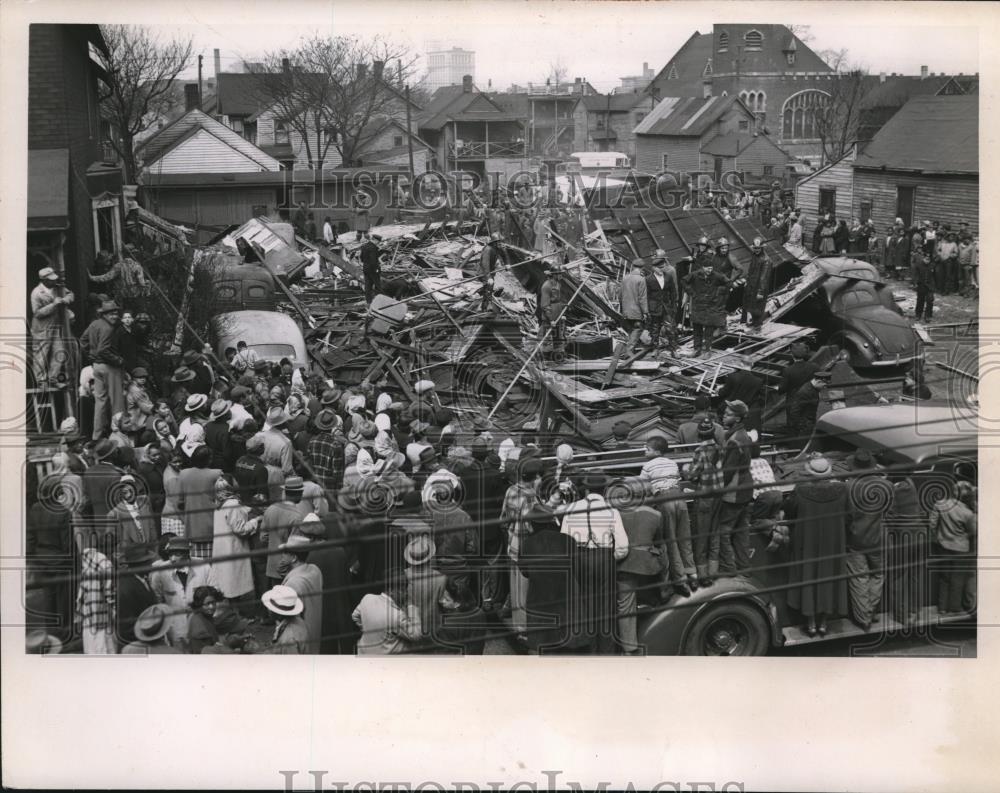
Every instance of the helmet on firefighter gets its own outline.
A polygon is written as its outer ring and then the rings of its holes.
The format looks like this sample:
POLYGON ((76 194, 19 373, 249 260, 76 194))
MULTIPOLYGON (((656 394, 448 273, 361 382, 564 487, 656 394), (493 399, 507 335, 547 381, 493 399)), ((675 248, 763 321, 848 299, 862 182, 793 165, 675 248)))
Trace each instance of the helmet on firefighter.
POLYGON ((698 246, 709 247, 710 244, 707 236, 703 236, 698 239, 697 244, 698 246))
POLYGON ((763 240, 759 237, 755 237, 752 243, 751 248, 755 250, 760 250, 763 245, 763 240))
POLYGON ((720 237, 716 245, 717 249, 725 248, 729 248, 729 243, 728 239, 724 237, 720 237))

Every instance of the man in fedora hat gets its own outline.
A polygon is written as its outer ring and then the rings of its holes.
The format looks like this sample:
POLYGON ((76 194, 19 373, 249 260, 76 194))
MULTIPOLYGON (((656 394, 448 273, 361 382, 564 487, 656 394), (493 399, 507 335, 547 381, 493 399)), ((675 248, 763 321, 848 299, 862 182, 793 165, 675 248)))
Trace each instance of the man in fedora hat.
MULTIPOLYGON (((319 654, 322 637, 323 588, 324 584, 322 573, 316 565, 308 562, 309 553, 313 543, 310 538, 302 534, 292 534, 280 546, 279 569, 287 571, 280 585, 293 589, 304 605, 303 616, 308 634, 307 654, 319 654)), ((315 515, 306 517, 318 519, 315 515)))
POLYGON ((45 267, 38 271, 39 282, 30 294, 31 330, 35 380, 38 387, 44 388, 48 382, 57 382, 68 377, 67 362, 64 356, 53 354, 62 347, 66 318, 72 321, 73 313, 66 307, 73 302, 74 297, 72 292, 64 288, 60 275, 51 267, 45 267), (62 316, 68 311, 67 317, 62 316))
POLYGON ((479 275, 483 282, 480 310, 485 311, 492 308, 492 301, 495 273, 498 267, 503 267, 507 265, 505 251, 501 243, 502 236, 499 231, 493 231, 489 240, 482 250, 479 265, 479 275))
POLYGON ((134 634, 135 640, 125 645, 121 651, 122 655, 176 654, 180 654, 181 650, 171 645, 167 638, 168 632, 170 627, 168 607, 163 604, 157 603, 145 609, 136 619, 134 625, 134 634))
POLYGON ((403 556, 408 566, 405 571, 406 578, 409 584, 409 601, 415 604, 419 610, 422 634, 426 637, 430 637, 438 621, 439 607, 438 603, 444 590, 446 579, 432 564, 435 554, 434 540, 428 534, 417 534, 411 538, 404 550, 403 556))
POLYGON ((229 421, 232 410, 232 402, 224 399, 216 399, 211 405, 208 421, 204 424, 205 438, 205 443, 212 452, 212 467, 217 468, 227 473, 231 473, 235 464, 234 447, 230 432, 229 421))
POLYGON ((719 500, 717 521, 719 525, 720 557, 719 571, 723 575, 733 575, 749 569, 751 557, 749 533, 749 509, 753 496, 753 480, 751 472, 752 442, 747 432, 745 423, 749 413, 749 407, 739 399, 726 403, 723 419, 726 436, 721 465, 724 478, 724 491, 719 500))
POLYGON ((809 381, 803 385, 792 395, 788 407, 789 430, 794 442, 805 446, 811 436, 817 419, 819 402, 823 391, 829 383, 831 378, 830 372, 813 372, 809 381))
POLYGON ((124 548, 116 585, 116 599, 115 608, 117 619, 118 641, 126 644, 135 641, 134 626, 140 614, 155 603, 156 599, 149 584, 148 577, 151 571, 147 569, 160 557, 152 548, 142 545, 129 545, 124 548))
POLYGON ((307 444, 305 455, 319 482, 326 489, 337 489, 342 485, 345 466, 345 449, 346 441, 341 430, 343 422, 333 409, 323 407, 313 420, 317 431, 307 444))
POLYGON ((117 447, 108 439, 100 439, 93 448, 94 463, 86 469, 82 475, 82 484, 87 506, 92 517, 104 518, 115 505, 112 503, 111 493, 116 487, 123 473, 119 468, 112 464, 112 458, 117 447))
POLYGON ((187 440, 193 425, 200 425, 203 429, 208 420, 209 401, 207 395, 202 393, 193 393, 188 396, 183 406, 185 417, 178 426, 177 440, 182 443, 187 440))
POLYGON ((658 347, 661 331, 665 336, 669 352, 673 355, 676 350, 676 343, 674 323, 678 301, 678 285, 676 271, 669 262, 664 250, 656 249, 645 273, 649 313, 647 326, 650 336, 650 346, 654 349, 658 347))
POLYGON ((85 330, 81 338, 81 348, 86 358, 92 363, 94 376, 93 392, 95 400, 94 426, 93 439, 98 440, 104 436, 110 420, 110 416, 125 409, 123 358, 118 342, 117 328, 121 314, 121 308, 112 301, 106 301, 101 304, 99 315, 85 330))
POLYGON ((286 476, 293 472, 293 449, 291 440, 288 436, 286 431, 288 420, 287 414, 283 408, 275 406, 267 411, 264 429, 258 435, 264 442, 264 451, 262 455, 262 460, 268 467, 280 470, 286 476))
POLYGON ((279 583, 284 574, 280 567, 281 563, 276 552, 288 538, 292 531, 308 513, 302 502, 302 496, 304 489, 304 481, 300 476, 292 475, 285 478, 281 491, 282 495, 264 511, 260 527, 260 538, 271 553, 267 556, 266 575, 273 583, 279 583))
POLYGON ((191 369, 195 375, 194 381, 191 390, 194 392, 208 395, 215 381, 215 375, 211 367, 205 360, 204 355, 194 350, 188 350, 182 355, 181 363, 191 369))
POLYGON ((271 646, 262 652, 273 654, 288 655, 306 654, 310 653, 310 639, 307 625, 302 616, 305 607, 302 600, 293 588, 288 586, 278 585, 265 592, 261 597, 262 604, 276 619, 275 629, 271 639, 271 646))
POLYGON ((623 329, 629 334, 625 349, 626 353, 634 349, 638 342, 649 313, 647 285, 643 270, 644 260, 638 258, 633 260, 631 270, 626 274, 621 283, 620 308, 623 321, 623 329))
POLYGON ((215 571, 211 564, 191 565, 191 543, 187 538, 171 537, 167 542, 163 552, 166 557, 164 562, 153 563, 156 568, 170 566, 165 569, 154 569, 149 576, 150 588, 157 600, 167 608, 168 638, 173 647, 186 648, 188 631, 188 615, 195 591, 201 586, 218 587, 215 571))

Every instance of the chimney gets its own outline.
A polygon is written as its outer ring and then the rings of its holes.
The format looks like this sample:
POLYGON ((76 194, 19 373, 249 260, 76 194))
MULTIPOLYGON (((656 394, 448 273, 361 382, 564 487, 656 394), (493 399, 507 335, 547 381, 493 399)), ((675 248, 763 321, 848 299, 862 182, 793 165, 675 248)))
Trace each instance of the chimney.
POLYGON ((366 76, 367 72, 367 64, 360 62, 356 64, 356 71, 358 79, 362 79, 366 76))
POLYGON ((473 90, 473 77, 470 75, 464 75, 462 79, 462 85, 464 93, 471 93, 473 90))
POLYGON ((220 51, 217 47, 213 52, 214 62, 214 69, 216 80, 216 84, 218 80, 218 76, 221 71, 221 58, 220 51))
POLYGON ((381 80, 383 75, 384 67, 384 61, 373 61, 373 75, 376 80, 381 80))
POLYGON ((707 79, 703 81, 703 98, 708 98, 712 97, 712 83, 711 79, 707 79))
POLYGON ((282 58, 282 70, 283 74, 289 74, 290 70, 290 62, 288 58, 282 58))
POLYGON ((188 83, 184 85, 185 101, 185 112, 190 111, 193 109, 199 109, 198 83, 188 83))
POLYGON ((926 79, 928 75, 928 66, 922 64, 921 69, 921 79, 926 79))
POLYGON ((885 82, 886 80, 886 74, 885 72, 881 72, 879 78, 880 84, 885 82))

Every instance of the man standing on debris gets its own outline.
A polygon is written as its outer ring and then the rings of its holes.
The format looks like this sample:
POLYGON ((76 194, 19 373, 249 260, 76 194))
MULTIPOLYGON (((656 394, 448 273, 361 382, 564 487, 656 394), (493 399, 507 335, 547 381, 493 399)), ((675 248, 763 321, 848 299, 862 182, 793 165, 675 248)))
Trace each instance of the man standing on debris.
POLYGON ((623 327, 629 334, 626 350, 631 351, 636 347, 649 313, 646 280, 643 274, 643 267, 644 263, 642 259, 635 259, 631 270, 623 279, 621 286, 620 308, 623 319, 623 327))
POLYGON ((494 274, 498 266, 506 265, 504 252, 500 245, 502 235, 498 230, 490 234, 490 240, 484 247, 481 254, 479 274, 484 282, 482 293, 481 310, 485 311, 491 308, 494 283, 494 274))
POLYGON ((671 355, 676 355, 676 339, 674 322, 678 300, 678 288, 676 270, 669 263, 665 251, 656 249, 649 270, 646 275, 646 282, 649 312, 648 325, 650 336, 650 346, 654 349, 658 347, 661 328, 666 338, 668 349, 671 355))
POLYGON ((823 372, 814 372, 811 377, 810 381, 801 386, 791 397, 787 411, 789 425, 788 429, 793 434, 793 440, 798 441, 803 446, 808 442, 816 422, 821 390, 830 382, 831 374, 823 372))
POLYGON ((738 270, 730 256, 730 245, 728 239, 724 237, 720 237, 715 246, 715 254, 712 260, 714 269, 718 272, 722 273, 728 279, 732 279, 734 270, 738 270))
POLYGON ((694 357, 699 357, 703 351, 710 354, 712 341, 718 328, 724 327, 726 319, 725 304, 728 297, 729 279, 722 273, 714 269, 712 259, 703 258, 701 268, 691 271, 684 281, 685 289, 690 294, 691 318, 693 329, 693 337, 694 357))
POLYGON ((773 269, 767 254, 763 248, 763 240, 759 237, 755 237, 751 246, 751 259, 746 278, 741 317, 741 323, 746 324, 748 313, 751 319, 751 327, 757 331, 761 328, 765 314, 766 302, 772 287, 772 273, 773 269))
POLYGON ((917 295, 915 313, 915 320, 928 322, 932 321, 936 283, 936 275, 935 271, 938 266, 929 255, 918 246, 914 245, 912 249, 912 264, 911 269, 913 281, 917 295))
POLYGON ((359 251, 359 257, 362 265, 364 280, 364 287, 366 303, 371 304, 374 295, 381 293, 381 250, 374 242, 371 237, 370 231, 365 230, 362 235, 364 242, 359 251))
POLYGON ((538 303, 540 324, 539 329, 539 341, 541 345, 548 335, 546 343, 552 353, 561 356, 565 349, 565 322, 563 315, 566 303, 559 277, 558 265, 546 264, 546 279, 540 288, 538 303))
POLYGON ((121 308, 112 300, 103 303, 99 311, 100 316, 87 327, 81 338, 81 347, 84 354, 93 364, 95 407, 93 441, 103 437, 111 415, 125 410, 123 359, 118 344, 118 325, 121 314, 121 308))
POLYGON ((749 411, 748 406, 742 401, 736 400, 727 403, 723 418, 723 424, 727 433, 722 462, 725 491, 721 496, 718 508, 718 520, 720 540, 720 574, 731 575, 747 570, 750 566, 749 521, 749 506, 753 496, 753 479, 750 471, 752 443, 744 424, 749 411))
POLYGON ((356 236, 356 240, 360 242, 363 232, 369 231, 371 224, 368 203, 368 197, 358 189, 352 197, 352 203, 356 236))

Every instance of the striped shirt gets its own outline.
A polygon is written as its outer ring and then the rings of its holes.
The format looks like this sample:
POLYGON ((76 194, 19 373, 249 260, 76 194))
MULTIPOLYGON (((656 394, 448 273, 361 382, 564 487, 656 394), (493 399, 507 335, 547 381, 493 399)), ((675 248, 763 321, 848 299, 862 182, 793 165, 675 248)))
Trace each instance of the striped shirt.
POLYGON ((675 461, 666 457, 660 456, 647 461, 643 466, 640 473, 640 478, 651 482, 653 492, 670 489, 677 486, 679 478, 679 468, 675 461))
POLYGON ((77 611, 81 618, 83 628, 95 630, 106 629, 114 624, 115 593, 112 563, 106 555, 92 548, 86 548, 82 554, 81 578, 77 595, 77 611))

